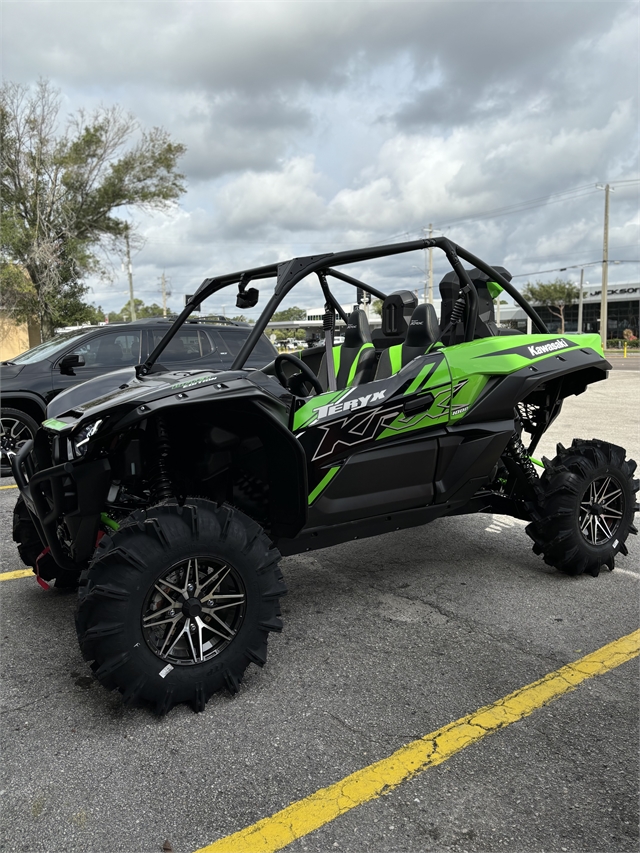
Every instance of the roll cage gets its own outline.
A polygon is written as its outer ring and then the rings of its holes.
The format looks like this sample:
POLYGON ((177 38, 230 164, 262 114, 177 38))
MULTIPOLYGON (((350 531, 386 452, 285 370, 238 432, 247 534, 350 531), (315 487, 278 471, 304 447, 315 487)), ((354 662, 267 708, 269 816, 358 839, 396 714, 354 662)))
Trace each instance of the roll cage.
POLYGON ((279 305, 296 284, 312 272, 317 274, 326 300, 346 322, 344 312, 331 293, 325 280, 329 276, 361 288, 371 295, 384 300, 387 294, 335 268, 336 267, 393 255, 432 248, 442 250, 461 284, 457 302, 459 318, 464 320, 464 341, 472 341, 478 314, 478 307, 476 290, 460 259, 471 264, 501 286, 525 312, 540 333, 547 334, 548 329, 535 310, 502 274, 473 254, 445 237, 437 237, 340 252, 298 257, 285 261, 205 279, 145 362, 136 367, 136 373, 139 378, 151 373, 158 359, 179 329, 205 299, 227 286, 237 284, 240 299, 247 294, 247 285, 251 282, 275 278, 276 284, 272 295, 232 364, 232 370, 242 369, 247 359, 279 305))

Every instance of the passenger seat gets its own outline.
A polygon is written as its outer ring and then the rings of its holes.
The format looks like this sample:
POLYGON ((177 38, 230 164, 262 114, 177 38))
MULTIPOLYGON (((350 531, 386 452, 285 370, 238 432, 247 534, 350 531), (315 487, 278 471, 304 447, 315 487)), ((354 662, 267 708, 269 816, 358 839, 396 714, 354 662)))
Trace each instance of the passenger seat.
POLYGON ((433 304, 427 303, 418 306, 414 311, 409 322, 409 326, 405 343, 393 346, 382 352, 375 377, 376 380, 387 378, 400 370, 416 357, 424 354, 428 348, 439 339, 440 331, 436 313, 433 304))

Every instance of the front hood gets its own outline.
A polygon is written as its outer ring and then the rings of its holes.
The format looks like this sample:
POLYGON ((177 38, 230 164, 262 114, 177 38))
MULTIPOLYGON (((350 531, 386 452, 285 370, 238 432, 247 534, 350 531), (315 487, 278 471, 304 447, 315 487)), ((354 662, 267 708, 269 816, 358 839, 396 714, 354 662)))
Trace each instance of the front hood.
POLYGON ((72 410, 82 410, 84 405, 95 399, 106 395, 113 394, 135 379, 135 367, 128 367, 95 378, 71 387, 57 395, 47 407, 47 417, 56 417, 72 410))
POLYGON ((140 379, 136 378, 134 368, 127 368, 83 383, 58 395, 48 406, 44 426, 57 431, 75 427, 79 422, 110 414, 124 406, 126 410, 179 394, 186 397, 192 389, 202 389, 214 384, 219 388, 228 388, 228 383, 246 377, 246 371, 171 371, 150 375, 140 379))
POLYGON ((25 365, 21 364, 3 363, 0 366, 0 383, 2 384, 6 383, 6 381, 15 377, 21 372, 25 365))

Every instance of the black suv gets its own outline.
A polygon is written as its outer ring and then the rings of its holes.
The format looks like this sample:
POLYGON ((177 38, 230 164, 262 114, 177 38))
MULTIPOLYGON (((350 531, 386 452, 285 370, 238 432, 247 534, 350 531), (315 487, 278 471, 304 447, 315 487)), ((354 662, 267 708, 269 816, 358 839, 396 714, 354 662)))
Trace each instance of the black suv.
MULTIPOLYGON (((45 415, 46 406, 58 393, 85 381, 125 368, 132 370, 146 359, 166 333, 172 321, 159 318, 99 327, 89 327, 62 333, 0 365, 0 378, 2 398, 0 440, 1 448, 1 476, 10 476, 9 454, 33 437, 45 415)), ((195 369, 228 370, 251 331, 250 325, 219 318, 199 319, 186 324, 175 336, 164 352, 162 361, 167 367, 195 369)), ((274 360, 278 352, 263 334, 247 366, 260 368, 274 360)))

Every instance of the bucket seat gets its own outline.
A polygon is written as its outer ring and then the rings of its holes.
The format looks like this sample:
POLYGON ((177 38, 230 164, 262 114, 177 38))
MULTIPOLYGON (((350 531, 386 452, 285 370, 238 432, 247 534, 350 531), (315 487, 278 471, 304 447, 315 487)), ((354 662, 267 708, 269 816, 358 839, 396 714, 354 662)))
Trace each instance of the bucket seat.
POLYGON ((410 320, 405 342, 382 351, 375 376, 376 380, 387 378, 400 370, 417 356, 423 355, 428 348, 439 339, 440 331, 436 313, 433 304, 428 303, 419 305, 414 311, 410 320))

